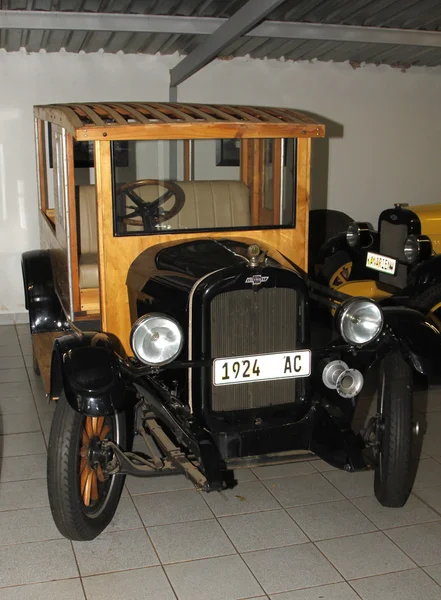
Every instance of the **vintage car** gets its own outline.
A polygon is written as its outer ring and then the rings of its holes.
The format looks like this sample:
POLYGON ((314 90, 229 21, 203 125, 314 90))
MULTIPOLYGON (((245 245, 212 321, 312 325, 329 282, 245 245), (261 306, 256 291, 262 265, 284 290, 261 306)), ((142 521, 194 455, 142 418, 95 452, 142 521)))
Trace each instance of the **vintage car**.
POLYGON ((370 223, 353 222, 349 225, 346 232, 330 237, 317 254, 314 271, 318 281, 348 294, 364 295, 388 304, 410 305, 441 323, 441 204, 432 204, 410 207, 406 204, 397 204, 393 208, 387 209, 380 214, 377 232, 370 223))
POLYGON ((348 472, 375 467, 375 494, 384 506, 404 506, 411 489, 410 466, 412 434, 412 369, 419 367, 438 344, 439 331, 417 311, 394 307, 382 310, 372 299, 350 297, 307 280, 308 217, 311 138, 324 136, 324 126, 292 110, 263 107, 135 102, 36 106, 35 115, 40 212, 41 248, 22 255, 24 286, 37 369, 41 374, 50 400, 56 402, 48 449, 48 491, 53 517, 60 532, 69 539, 90 540, 100 534, 115 514, 126 474, 147 477, 182 472, 202 491, 215 492, 235 485, 234 468, 279 463, 315 455, 348 472), (379 366, 377 411, 362 437, 351 430, 351 420, 363 382, 364 369, 379 366), (321 342, 309 313, 310 299, 335 308, 334 331, 321 342), (143 451, 133 451, 133 437, 144 442, 143 451))

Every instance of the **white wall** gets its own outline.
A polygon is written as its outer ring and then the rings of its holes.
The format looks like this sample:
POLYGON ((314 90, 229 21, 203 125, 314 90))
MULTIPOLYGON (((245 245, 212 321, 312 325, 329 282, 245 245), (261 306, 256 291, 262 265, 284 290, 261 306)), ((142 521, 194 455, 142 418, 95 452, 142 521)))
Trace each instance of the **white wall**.
MULTIPOLYGON (((342 209, 358 219, 376 222, 379 211, 397 201, 415 203, 441 201, 441 69, 413 68, 405 73, 393 68, 369 66, 354 70, 346 64, 264 61, 236 59, 228 61, 217 60, 179 87, 179 101, 255 104, 293 107, 319 115, 328 125, 329 139, 315 141, 315 167, 313 173, 313 205, 342 209)), ((24 311, 20 266, 21 252, 39 247, 32 105, 59 102, 121 100, 168 100, 168 71, 179 59, 175 57, 155 57, 94 54, 89 55, 8 53, 0 52, 0 318, 24 311)))

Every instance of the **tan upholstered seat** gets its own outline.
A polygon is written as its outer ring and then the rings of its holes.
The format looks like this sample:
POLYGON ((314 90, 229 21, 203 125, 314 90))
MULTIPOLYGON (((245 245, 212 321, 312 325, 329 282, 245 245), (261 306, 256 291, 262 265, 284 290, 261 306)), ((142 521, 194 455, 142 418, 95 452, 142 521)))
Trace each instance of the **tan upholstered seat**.
MULTIPOLYGON (((196 181, 176 182, 185 194, 185 202, 181 211, 175 217, 163 223, 169 228, 174 229, 196 229, 242 227, 250 226, 251 221, 249 191, 246 185, 241 181, 219 180, 217 181, 196 181)), ((164 194, 165 187, 152 185, 140 187, 135 190, 140 197, 147 202, 151 202, 164 194)), ((174 196, 162 206, 165 210, 173 205, 174 196)))
MULTIPOLYGON (((174 217, 164 223, 164 229, 202 229, 217 228, 246 227, 251 226, 250 200, 248 187, 242 182, 238 181, 221 180, 219 181, 197 181, 177 182, 185 194, 185 202, 181 211, 174 217)), ((84 185, 79 187, 80 231, 80 288, 98 287, 99 281, 97 258, 97 227, 95 185, 84 185)), ((162 186, 151 185, 136 188, 136 192, 145 202, 151 202, 163 195, 165 190, 162 186)), ((162 206, 166 210, 171 207, 174 201, 173 197, 162 206)), ((129 231, 142 231, 142 227, 128 226, 129 231)))

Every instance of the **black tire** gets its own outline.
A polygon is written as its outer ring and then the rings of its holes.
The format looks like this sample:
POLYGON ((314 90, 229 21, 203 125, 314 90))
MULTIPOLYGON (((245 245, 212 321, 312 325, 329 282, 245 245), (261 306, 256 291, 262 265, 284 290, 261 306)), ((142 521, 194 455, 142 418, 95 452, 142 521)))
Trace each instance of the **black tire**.
POLYGON ((412 369, 404 359, 400 351, 391 351, 380 363, 377 399, 377 411, 381 418, 381 425, 379 433, 379 449, 375 471, 374 489, 376 497, 383 506, 392 507, 402 507, 407 502, 411 489, 412 423, 413 379, 412 369))
MULTIPOLYGON (((91 506, 86 506, 80 492, 80 452, 86 417, 72 409, 63 393, 58 401, 54 415, 49 439, 47 469, 49 502, 55 523, 61 534, 68 539, 85 541, 94 539, 106 528, 114 516, 124 484, 125 476, 113 475, 103 482, 97 481, 98 491, 98 500, 94 501, 90 495, 91 506)), ((126 439, 125 419, 123 413, 110 417, 106 417, 104 428, 110 427, 110 432, 104 436, 124 448, 126 439)))
MULTIPOLYGON (((425 315, 428 315, 437 305, 441 305, 441 283, 439 283, 430 287, 420 294, 410 299, 409 306, 420 311, 425 315)), ((441 306, 434 312, 434 317, 441 322, 441 306)))
POLYGON ((324 264, 317 275, 320 282, 332 288, 334 288, 344 283, 348 280, 352 266, 351 257, 344 251, 339 251, 327 258, 324 264))

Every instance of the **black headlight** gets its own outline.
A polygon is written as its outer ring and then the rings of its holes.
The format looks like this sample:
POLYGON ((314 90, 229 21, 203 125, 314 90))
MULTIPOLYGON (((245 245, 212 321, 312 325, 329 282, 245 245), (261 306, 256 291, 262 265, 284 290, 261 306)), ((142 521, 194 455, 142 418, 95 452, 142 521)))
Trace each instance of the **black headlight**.
POLYGON ((409 264, 416 262, 418 260, 424 260, 430 257, 432 252, 432 248, 431 241, 429 237, 425 235, 410 235, 406 240, 404 247, 404 253, 406 260, 409 264))
POLYGON ((351 247, 361 246, 362 247, 366 247, 370 246, 372 241, 372 237, 371 232, 373 231, 373 227, 370 223, 362 222, 354 222, 349 225, 346 234, 346 238, 347 244, 351 247))

